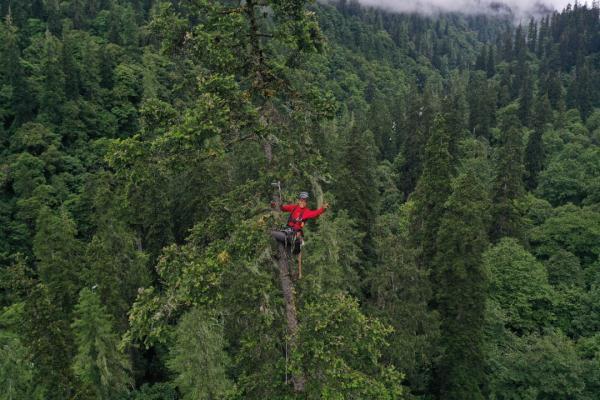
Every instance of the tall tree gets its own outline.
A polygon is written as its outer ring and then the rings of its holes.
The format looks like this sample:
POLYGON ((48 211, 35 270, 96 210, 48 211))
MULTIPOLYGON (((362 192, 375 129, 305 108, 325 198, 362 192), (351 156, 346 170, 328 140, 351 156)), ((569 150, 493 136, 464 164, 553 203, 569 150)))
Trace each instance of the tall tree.
POLYGON ((85 287, 81 292, 74 313, 75 319, 71 326, 74 334, 77 351, 73 360, 73 373, 81 380, 83 393, 88 392, 94 399, 109 400, 128 392, 133 383, 129 374, 131 368, 128 356, 118 351, 119 338, 114 329, 112 320, 106 308, 102 304, 98 294, 85 287))
POLYGON ((471 73, 467 90, 469 106, 469 129, 474 135, 489 138, 494 116, 493 110, 495 109, 496 98, 496 93, 490 85, 484 72, 477 71, 471 73))
POLYGON ((531 18, 529 24, 528 30, 527 41, 528 48, 531 53, 535 53, 537 48, 538 27, 537 22, 534 18, 531 18))
POLYGON ((32 106, 30 85, 28 85, 21 61, 21 51, 19 47, 19 32, 17 28, 14 24, 10 12, 0 24, 0 77, 2 88, 2 95, 0 95, 0 119, 3 123, 3 128, 16 128, 31 116, 32 106))
POLYGON ((376 158, 377 150, 372 133, 355 125, 350 131, 344 147, 344 152, 342 156, 343 170, 336 185, 336 190, 338 202, 337 207, 348 210, 350 216, 357 221, 357 227, 360 231, 368 233, 363 242, 363 249, 369 254, 373 254, 372 236, 368 235, 372 229, 379 207, 379 192, 375 186, 376 178, 376 158))
POLYGON ((74 305, 82 282, 82 254, 83 246, 76 238, 76 228, 74 222, 65 209, 57 213, 52 211, 45 206, 41 211, 37 223, 37 231, 33 243, 33 248, 37 261, 37 268, 40 279, 46 286, 52 300, 68 314, 74 305))
POLYGON ((65 84, 66 78, 64 74, 62 60, 62 44, 60 40, 52 35, 50 32, 46 32, 44 39, 41 43, 41 58, 32 61, 37 65, 36 75, 30 78, 32 82, 32 86, 36 87, 37 98, 40 109, 39 111, 43 119, 53 123, 59 123, 61 120, 62 112, 61 107, 66 98, 65 93, 65 84))
POLYGON ((495 50, 494 46, 490 45, 488 52, 488 58, 486 64, 486 68, 487 76, 488 78, 492 78, 496 73, 496 59, 495 50))
POLYGON ((225 398, 235 392, 235 387, 226 374, 230 361, 224 350, 226 343, 224 339, 223 326, 216 318, 194 308, 182 318, 177 327, 175 343, 171 350, 168 365, 177 375, 175 382, 183 394, 183 400, 205 400, 225 398))
POLYGON ((65 313, 54 299, 47 286, 42 283, 38 283, 32 289, 25 303, 24 312, 26 316, 21 331, 29 352, 29 358, 35 366, 33 383, 40 388, 45 399, 54 400, 69 398, 75 393, 75 385, 74 378, 70 365, 74 351, 72 334, 65 313))
POLYGON ((448 199, 437 237, 437 249, 434 293, 437 299, 441 320, 441 343, 443 347, 443 354, 437 366, 438 384, 438 395, 440 399, 456 400, 483 399, 483 389, 486 383, 483 343, 483 329, 487 288, 487 274, 482 263, 482 255, 488 243, 487 236, 487 216, 490 204, 486 188, 472 165, 455 179, 453 192, 448 199))
POLYGON ((379 216, 375 230, 375 240, 378 258, 377 266, 368 277, 371 284, 373 314, 395 329, 389 336, 390 347, 383 352, 384 358, 406 374, 407 383, 412 393, 416 395, 426 393, 430 386, 432 377, 430 373, 438 353, 436 346, 439 335, 439 320, 437 311, 431 309, 432 290, 429 278, 430 271, 419 266, 416 257, 416 251, 413 247, 409 227, 410 212, 415 204, 409 200, 398 213, 379 216))
MULTIPOLYGON (((415 95, 409 99, 405 116, 402 126, 404 133, 404 139, 402 149, 402 154, 404 162, 401 173, 402 182, 401 186, 405 196, 408 196, 415 188, 423 167, 423 159, 425 147, 428 139, 435 115, 438 111, 435 97, 430 88, 422 95, 415 95)), ((414 85, 410 91, 418 94, 418 88, 414 85)))
POLYGON ((529 136, 525 153, 526 181, 528 189, 533 189, 537 187, 538 176, 544 167, 545 157, 545 150, 542 137, 547 123, 551 121, 552 111, 547 94, 536 100, 533 121, 533 130, 529 136))
POLYGON ((432 263, 437 252, 437 236, 444 210, 444 205, 451 192, 450 186, 453 168, 452 163, 452 157, 450 153, 450 134, 447 130, 445 119, 441 115, 437 115, 434 122, 434 128, 426 146, 423 171, 413 197, 415 204, 411 218, 411 240, 414 247, 418 249, 418 262, 421 267, 429 269, 435 268, 432 263))
POLYGON ((529 66, 525 66, 525 73, 522 81, 522 85, 520 89, 519 108, 519 116, 521 123, 525 126, 530 126, 532 118, 534 98, 533 82, 529 66))
POLYGON ((523 229, 521 216, 516 203, 524 193, 523 177, 524 173, 523 155, 524 147, 522 131, 517 115, 517 105, 510 105, 501 111, 500 115, 501 137, 501 142, 497 152, 496 163, 496 175, 493 188, 493 207, 492 211, 493 221, 491 228, 490 235, 493 241, 505 236, 510 236, 523 239, 523 229))

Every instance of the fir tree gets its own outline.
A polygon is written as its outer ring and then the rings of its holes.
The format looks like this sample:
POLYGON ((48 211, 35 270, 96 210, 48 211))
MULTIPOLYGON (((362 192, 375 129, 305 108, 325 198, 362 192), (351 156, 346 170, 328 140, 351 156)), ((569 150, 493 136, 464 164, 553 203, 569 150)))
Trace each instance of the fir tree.
POLYGON ((450 185, 452 173, 452 158, 450 152, 450 135, 446 127, 446 123, 443 116, 439 115, 435 118, 433 131, 426 145, 423 172, 417 186, 414 196, 415 207, 411 220, 411 238, 415 248, 419 248, 419 264, 425 268, 433 268, 432 262, 436 253, 436 239, 443 211, 443 206, 451 191, 450 185))
MULTIPOLYGON (((379 194, 374 186, 376 163, 376 154, 377 150, 374 141, 373 135, 369 130, 365 131, 357 127, 353 127, 347 139, 342 157, 343 169, 336 190, 339 208, 348 210, 351 217, 356 219, 359 230, 369 232, 374 223, 378 208, 379 194)), ((373 254, 371 238, 368 234, 364 241, 363 249, 369 254, 373 254)))
POLYGON ((5 127, 14 129, 31 117, 32 105, 31 94, 31 90, 27 82, 21 61, 21 52, 19 46, 19 32, 13 21, 9 13, 0 24, 0 77, 2 84, 2 95, 0 95, 0 119, 5 127))
POLYGON ((525 154, 526 181, 528 189, 534 189, 537 185, 537 178, 544 166, 545 154, 544 144, 542 138, 546 124, 550 120, 552 112, 548 96, 544 95, 536 100, 533 125, 534 129, 529 136, 525 154))
POLYGON ((521 123, 525 126, 530 126, 531 120, 532 119, 533 105, 534 98, 533 97, 533 83, 532 78, 529 67, 527 65, 525 68, 525 73, 520 91, 519 106, 519 116, 521 123))
POLYGON ((75 391, 75 386, 70 364, 74 351, 72 334, 69 328, 66 314, 55 300, 46 286, 42 283, 38 283, 31 291, 25 303, 24 310, 25 317, 21 332, 25 340, 29 354, 29 358, 35 366, 33 383, 44 393, 44 399, 53 400, 60 400, 71 397, 75 391))
POLYGON ((371 287, 373 312, 379 319, 395 328, 389 338, 390 346, 384 353, 384 357, 389 360, 406 374, 408 386, 413 394, 426 392, 430 385, 431 377, 430 372, 437 354, 436 345, 439 333, 439 320, 437 312, 429 307, 432 299, 432 290, 429 278, 430 271, 419 266, 416 259, 417 251, 413 248, 409 227, 410 212, 414 207, 414 203, 410 201, 404 205, 399 213, 384 215, 378 218, 375 233, 375 240, 378 258, 377 267, 370 273, 369 280, 371 287))
POLYGON ((168 365, 171 370, 176 373, 175 383, 183 394, 183 400, 205 400, 225 398, 235 392, 235 387, 228 377, 226 372, 230 362, 229 358, 224 350, 226 344, 223 332, 223 325, 213 317, 194 308, 182 318, 178 325, 175 337, 175 342, 171 350, 168 365))
POLYGON ((476 60, 474 68, 477 70, 486 71, 488 57, 487 50, 487 46, 482 46, 481 50, 476 60))
POLYGON ((471 132, 476 136, 489 137, 493 121, 493 112, 496 101, 496 94, 483 72, 473 72, 470 77, 467 89, 469 106, 469 127, 471 132))
POLYGON ((146 266, 146 257, 139 249, 133 236, 122 223, 116 221, 110 224, 102 225, 88 246, 85 255, 87 271, 85 275, 86 280, 90 286, 97 285, 99 295, 116 324, 116 329, 120 332, 124 331, 127 325, 127 312, 136 296, 139 289, 149 282, 149 275, 146 266))
POLYGON ((61 111, 60 107, 65 102, 65 77, 62 64, 62 43, 50 33, 46 32, 45 39, 44 37, 41 59, 33 61, 39 64, 39 72, 40 76, 34 78, 39 81, 38 92, 38 101, 40 108, 40 112, 45 120, 54 123, 60 122, 61 111))
POLYGON ((527 41, 528 48, 531 53, 535 53, 537 48, 537 37, 538 29, 536 20, 533 18, 531 18, 529 23, 527 41))
POLYGON ((523 179, 524 175, 523 154, 524 150, 523 137, 517 116, 517 107, 513 105, 505 108, 501 113, 501 142, 497 154, 496 175, 493 188, 493 222, 491 228, 490 235, 493 241, 505 236, 510 236, 523 239, 522 222, 516 202, 524 193, 523 179))
POLYGON ((37 231, 33 243, 33 250, 37 260, 37 268, 41 282, 45 284, 52 299, 65 311, 69 313, 74 305, 82 282, 82 245, 76 238, 76 230, 75 223, 64 209, 59 213, 52 212, 49 208, 45 207, 41 210, 37 223, 37 231))
POLYGON ((444 351, 437 368, 437 374, 439 378, 439 398, 453 400, 484 399, 482 391, 486 383, 483 343, 483 329, 487 283, 487 275, 482 265, 482 255, 487 245, 487 215, 489 207, 489 200, 485 186, 472 166, 468 168, 455 180, 453 192, 446 203, 437 238, 437 249, 434 293, 435 291, 441 319, 441 341, 444 351))
POLYGON ((493 46, 490 46, 489 50, 488 51, 488 58, 486 64, 486 68, 487 76, 488 78, 492 78, 496 73, 496 61, 495 50, 493 46))
POLYGON ((133 384, 129 374, 131 369, 130 362, 127 356, 118 350, 119 338, 115 332, 111 318, 106 309, 101 303, 99 296, 92 290, 86 288, 81 291, 78 303, 75 308, 75 319, 71 326, 74 334, 77 351, 73 360, 73 371, 83 384, 84 393, 88 391, 93 394, 93 398, 105 400, 114 399, 119 395, 128 392, 133 384))

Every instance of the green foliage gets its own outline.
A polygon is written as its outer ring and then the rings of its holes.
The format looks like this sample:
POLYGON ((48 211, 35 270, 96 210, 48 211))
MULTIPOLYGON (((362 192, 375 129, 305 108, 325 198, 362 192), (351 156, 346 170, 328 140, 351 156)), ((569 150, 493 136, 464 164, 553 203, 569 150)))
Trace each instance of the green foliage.
POLYGON ((40 280, 45 283, 52 297, 66 312, 70 312, 75 302, 81 281, 80 273, 82 266, 81 245, 76 238, 76 228, 74 222, 64 209, 58 215, 45 207, 40 213, 37 224, 38 228, 33 244, 40 280))
POLYGON ((414 193, 414 205, 411 224, 411 234, 410 238, 414 244, 420 251, 418 259, 420 266, 427 268, 433 268, 432 263, 436 253, 436 239, 444 208, 444 204, 451 192, 451 181, 453 169, 450 148, 450 135, 447 129, 445 119, 439 114, 434 120, 434 128, 426 146, 423 171, 414 193))
POLYGON ((491 376, 490 383, 490 399, 542 399, 565 398, 581 398, 584 390, 583 366, 581 361, 577 356, 575 347, 571 341, 559 332, 550 332, 544 336, 535 335, 525 336, 521 338, 514 338, 514 343, 510 346, 502 349, 497 359, 498 363, 491 376))
POLYGON ((20 338, 15 329, 22 318, 23 307, 23 303, 15 303, 15 304, 3 310, 0 315, 0 384, 4 389, 2 394, 0 394, 0 399, 5 400, 35 399, 39 396, 33 383, 33 373, 34 365, 29 361, 27 349, 20 338))
MULTIPOLYGON (((370 228, 373 224, 378 211, 379 203, 378 192, 373 185, 375 181, 376 157, 377 149, 375 145, 372 131, 362 131, 360 127, 353 126, 345 143, 341 162, 343 166, 336 187, 337 208, 348 210, 350 216, 356 221, 357 227, 360 231, 369 233, 370 228)), ((363 239, 364 249, 368 254, 372 251, 369 234, 363 239)))
POLYGON ((317 301, 306 304, 302 311, 303 321, 298 336, 298 352, 296 358, 292 359, 291 370, 304 370, 307 380, 306 396, 310 399, 333 399, 356 398, 395 399, 401 398, 402 392, 401 384, 402 375, 392 367, 380 364, 380 359, 383 349, 387 346, 386 337, 391 333, 391 329, 377 320, 368 317, 362 314, 355 299, 342 293, 325 295, 317 301))
POLYGON ((587 146, 577 143, 569 143, 555 156, 550 160, 548 166, 540 175, 538 194, 555 205, 560 205, 570 202, 577 204, 592 204, 598 202, 600 190, 598 182, 600 177, 600 148, 596 146, 587 146))
POLYGON ((548 258, 563 249, 577 256, 584 268, 597 260, 600 253, 600 214, 588 208, 580 208, 571 204, 556 208, 542 224, 532 229, 530 234, 533 253, 539 257, 548 258))
POLYGON ((95 399, 112 399, 123 393, 127 393, 132 385, 130 375, 131 365, 127 355, 121 353, 118 349, 119 339, 115 332, 111 318, 105 306, 102 305, 99 295, 92 290, 86 288, 81 291, 78 304, 75 306, 74 321, 71 326, 74 334, 77 350, 73 360, 73 371, 82 383, 82 392, 95 399))
POLYGON ((70 365, 74 353, 73 340, 64 310, 54 300, 48 287, 39 282, 30 292, 24 306, 24 322, 20 330, 24 343, 27 343, 28 359, 35 365, 33 382, 45 399, 57 400, 67 398, 75 391, 75 384, 70 365))
POLYGON ((490 232, 492 240, 497 240, 503 237, 508 236, 523 239, 522 224, 521 216, 516 203, 524 193, 523 177, 525 172, 523 162, 524 143, 522 134, 517 117, 517 110, 515 105, 510 105, 499 112, 501 134, 500 143, 496 157, 496 176, 493 187, 492 207, 493 221, 490 232))
POLYGON ((176 330, 174 343, 170 351, 170 357, 168 361, 168 366, 176 375, 174 382, 183 394, 183 399, 188 400, 222 399, 231 398, 235 393, 235 387, 227 376, 226 371, 231 361, 224 350, 225 342, 223 332, 223 325, 213 317, 196 309, 192 309, 181 318, 176 330))
POLYGON ((153 385, 144 384, 141 388, 135 391, 131 392, 130 397, 127 399, 134 400, 175 400, 180 399, 175 387, 169 383, 158 383, 153 385))
POLYGON ((437 252, 433 271, 434 293, 439 309, 441 323, 440 327, 443 352, 437 368, 439 391, 441 397, 447 399, 483 399, 482 389, 487 379, 484 373, 483 329, 489 274, 482 263, 482 255, 488 245, 487 234, 488 226, 487 215, 490 207, 488 194, 484 184, 471 165, 454 180, 453 191, 446 203, 437 238, 437 252))
POLYGON ((390 360, 393 364, 401 367, 406 376, 408 387, 415 393, 423 392, 430 386, 430 378, 429 374, 437 354, 435 343, 439 336, 439 315, 427 307, 432 298, 432 291, 427 270, 417 266, 415 250, 409 245, 410 241, 408 222, 414 203, 410 202, 402 207, 400 213, 379 216, 375 229, 377 248, 377 266, 369 276, 373 303, 369 309, 383 322, 392 326, 394 330, 389 336, 388 341, 390 345, 383 353, 383 360, 390 360))
POLYGON ((156 270, 163 287, 162 291, 157 291, 154 287, 140 288, 137 298, 130 311, 129 318, 130 329, 127 337, 134 341, 138 341, 148 346, 157 342, 162 343, 166 341, 171 329, 168 323, 189 306, 214 304, 218 295, 215 291, 215 287, 219 285, 221 278, 222 262, 227 260, 221 258, 220 262, 214 249, 205 255, 198 255, 193 246, 187 246, 180 248, 176 246, 166 247, 163 254, 159 259, 156 270))
POLYGON ((83 275, 89 285, 96 286, 100 297, 117 324, 117 329, 120 333, 126 329, 126 314, 134 300, 138 290, 150 282, 146 265, 147 257, 140 251, 135 239, 123 224, 116 221, 107 226, 101 225, 87 247, 85 255, 86 271, 83 275))
POLYGON ((36 0, 0 3, 0 345, 1 398, 54 399, 96 398, 163 399, 217 397, 255 399, 318 398, 397 398, 598 399, 598 335, 600 327, 599 218, 600 75, 598 71, 599 5, 574 5, 523 27, 500 15, 412 15, 362 7, 357 1, 319 2, 288 0, 207 1, 36 0), (292 282, 299 325, 298 337, 291 337, 268 231, 284 223, 281 215, 265 206, 273 193, 272 181, 282 181, 285 196, 309 189, 318 204, 330 200, 328 213, 307 225, 302 278, 292 282), (306 376, 306 393, 293 392, 289 377, 306 376), (496 245, 484 253, 488 228, 496 245))
POLYGON ((490 301, 496 302, 505 316, 504 323, 506 327, 512 331, 520 334, 534 331, 552 322, 553 295, 544 266, 529 253, 513 238, 504 238, 497 244, 486 251, 483 257, 485 268, 490 273, 489 294, 490 301))
POLYGON ((335 290, 347 290, 358 295, 360 291, 359 275, 361 264, 361 252, 360 245, 363 234, 356 227, 356 222, 350 218, 346 211, 342 210, 334 217, 328 212, 319 218, 319 225, 316 231, 306 231, 310 239, 306 241, 303 250, 304 254, 302 262, 304 271, 308 271, 303 284, 310 295, 326 293, 335 290))

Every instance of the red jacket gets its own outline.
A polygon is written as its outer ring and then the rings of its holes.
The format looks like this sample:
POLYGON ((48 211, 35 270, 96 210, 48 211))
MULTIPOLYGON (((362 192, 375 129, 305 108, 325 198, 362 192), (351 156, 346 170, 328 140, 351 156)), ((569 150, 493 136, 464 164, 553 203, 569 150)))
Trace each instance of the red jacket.
POLYGON ((311 210, 307 208, 301 208, 295 204, 291 204, 287 205, 281 205, 280 210, 286 212, 291 212, 287 225, 297 231, 301 231, 304 225, 304 221, 316 218, 322 214, 325 210, 324 208, 320 208, 316 210, 311 210))

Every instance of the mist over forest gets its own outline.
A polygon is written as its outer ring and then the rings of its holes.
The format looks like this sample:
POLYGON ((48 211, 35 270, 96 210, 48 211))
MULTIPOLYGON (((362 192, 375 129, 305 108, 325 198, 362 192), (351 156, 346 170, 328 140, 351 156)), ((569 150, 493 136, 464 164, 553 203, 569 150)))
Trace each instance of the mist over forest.
MULTIPOLYGON (((404 13, 421 13, 427 15, 436 15, 442 13, 487 14, 493 15, 512 14, 517 19, 527 18, 532 15, 538 17, 543 16, 556 10, 560 12, 570 4, 574 4, 574 1, 566 0, 455 0, 358 0, 358 3, 367 7, 371 7, 380 8, 386 11, 404 13)), ((586 2, 578 2, 583 5, 586 2)))
POLYGON ((561 1, 456 1, 157 0, 0 0, 0 400, 342 400, 349 399, 460 400, 595 400, 600 398, 600 10, 598 2, 567 4, 561 1))

